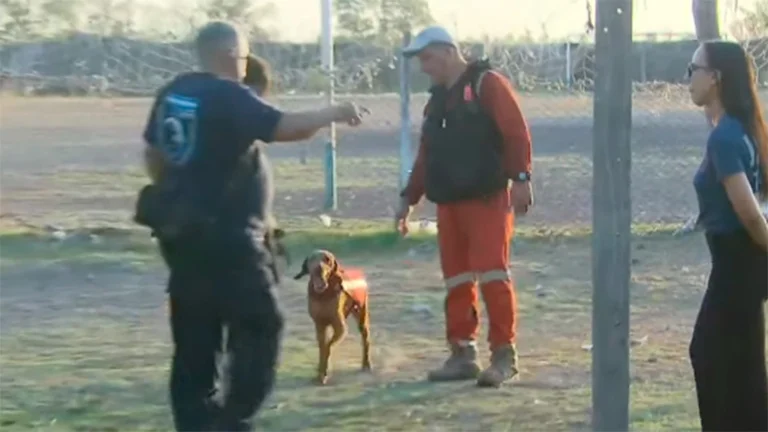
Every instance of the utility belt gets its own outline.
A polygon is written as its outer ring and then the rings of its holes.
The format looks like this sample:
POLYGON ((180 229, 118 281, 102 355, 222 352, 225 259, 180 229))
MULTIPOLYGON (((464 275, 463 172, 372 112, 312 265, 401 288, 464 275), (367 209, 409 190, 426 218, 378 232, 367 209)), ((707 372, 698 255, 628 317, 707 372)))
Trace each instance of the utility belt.
MULTIPOLYGON (((237 192, 242 190, 251 180, 255 165, 252 157, 246 157, 238 161, 229 180, 214 201, 207 201, 195 196, 190 196, 189 188, 183 188, 180 184, 164 179, 157 183, 144 186, 138 193, 133 220, 138 224, 150 228, 153 237, 168 241, 194 239, 204 242, 214 242, 227 232, 232 233, 232 226, 220 217, 225 204, 237 198, 237 192)), ((267 221, 256 226, 263 227, 266 223, 266 228, 243 227, 245 234, 263 245, 268 254, 269 266, 277 283, 280 279, 276 259, 281 256, 290 264, 288 252, 282 241, 285 235, 285 231, 277 227, 272 217, 268 214, 267 221)))
MULTIPOLYGON (((134 216, 134 222, 151 229, 153 237, 168 241, 184 239, 189 240, 195 239, 204 242, 209 240, 213 242, 221 233, 226 231, 216 216, 194 204, 193 201, 173 192, 161 185, 150 184, 142 188, 139 193, 134 216)), ((283 257, 290 266, 290 258, 287 248, 283 242, 285 230, 270 225, 268 229, 256 230, 244 234, 262 243, 268 255, 268 264, 276 282, 280 282, 280 276, 277 264, 278 257, 283 257)))
POLYGON ((133 219, 136 223, 152 230, 153 236, 169 240, 185 237, 197 236, 204 237, 206 233, 212 230, 216 223, 216 216, 211 212, 201 208, 199 204, 174 188, 161 184, 150 184, 145 186, 139 191, 133 219))
POLYGON ((156 182, 144 186, 138 193, 133 220, 138 224, 147 227, 153 231, 154 235, 170 240, 184 236, 192 236, 206 233, 217 224, 224 207, 228 202, 237 199, 237 193, 242 191, 249 180, 254 167, 252 158, 240 158, 234 165, 228 179, 224 178, 219 190, 209 190, 200 196, 200 185, 194 186, 186 184, 192 175, 180 172, 170 173, 156 182), (184 174, 186 178, 179 178, 184 174))

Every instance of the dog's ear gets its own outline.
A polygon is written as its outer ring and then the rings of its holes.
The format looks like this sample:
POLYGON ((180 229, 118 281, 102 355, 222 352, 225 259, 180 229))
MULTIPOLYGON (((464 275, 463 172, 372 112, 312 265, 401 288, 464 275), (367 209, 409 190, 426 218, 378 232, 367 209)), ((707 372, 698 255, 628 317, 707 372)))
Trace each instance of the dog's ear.
POLYGON ((343 271, 340 267, 337 260, 335 258, 332 258, 331 269, 329 277, 329 285, 337 285, 341 286, 343 282, 343 276, 342 278, 343 271))
POLYGON ((280 228, 275 228, 273 231, 273 235, 275 239, 280 239, 284 238, 286 234, 284 230, 280 228))
POLYGON ((337 276, 340 272, 340 270, 338 262, 335 258, 332 258, 331 271, 332 274, 337 274, 337 276))
POLYGON ((305 276, 309 274, 308 267, 308 258, 304 258, 306 259, 303 261, 301 269, 299 273, 294 276, 294 280, 298 280, 305 276))

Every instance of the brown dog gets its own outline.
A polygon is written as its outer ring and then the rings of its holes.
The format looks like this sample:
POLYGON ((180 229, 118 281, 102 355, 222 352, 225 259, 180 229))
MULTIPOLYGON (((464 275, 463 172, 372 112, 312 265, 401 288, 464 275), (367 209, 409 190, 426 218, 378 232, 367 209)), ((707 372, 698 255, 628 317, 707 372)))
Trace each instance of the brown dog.
POLYGON ((293 277, 296 281, 309 274, 308 291, 308 303, 309 313, 315 324, 316 334, 319 351, 319 361, 316 382, 322 385, 327 383, 330 357, 332 348, 345 337, 347 330, 346 320, 351 313, 356 319, 361 336, 363 352, 362 370, 371 370, 370 349, 370 328, 368 288, 362 272, 344 271, 332 253, 325 250, 316 250, 306 257, 298 274, 293 277), (333 334, 328 338, 327 331, 330 326, 333 334))

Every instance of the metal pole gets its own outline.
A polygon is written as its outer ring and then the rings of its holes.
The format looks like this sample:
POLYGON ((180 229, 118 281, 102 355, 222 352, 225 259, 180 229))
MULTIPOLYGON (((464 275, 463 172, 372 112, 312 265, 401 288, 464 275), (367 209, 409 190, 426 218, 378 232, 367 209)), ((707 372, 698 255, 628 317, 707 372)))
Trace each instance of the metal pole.
POLYGON ((572 61, 571 42, 568 40, 566 43, 566 80, 567 88, 570 89, 572 88, 572 72, 573 68, 572 65, 572 61))
MULTIPOLYGON (((411 141, 410 97, 410 63, 408 59, 400 53, 399 69, 400 75, 400 165, 399 188, 401 190, 406 186, 409 176, 409 172, 412 166, 411 141)), ((410 31, 406 31, 403 36, 403 48, 410 44, 411 36, 410 31)))
POLYGON ((629 346, 630 323, 629 306, 631 223, 630 173, 631 167, 632 89, 631 67, 632 43, 632 0, 598 0, 596 13, 595 62, 596 69, 594 99, 592 279, 593 283, 592 340, 592 426, 595 431, 627 431, 629 426, 630 369, 629 346))
MULTIPOLYGON (((333 45, 332 0, 321 0, 321 27, 322 31, 321 44, 321 51, 322 65, 324 70, 328 75, 328 86, 326 94, 328 104, 333 104, 335 97, 335 77, 334 68, 333 45)), ((337 209, 337 187, 336 156, 336 132, 335 125, 331 124, 329 130, 325 148, 324 166, 325 170, 325 195, 324 206, 326 210, 333 210, 337 209)))
POLYGON ((696 36, 699 41, 703 41, 721 38, 719 25, 718 6, 718 0, 692 0, 692 10, 696 32, 696 36))

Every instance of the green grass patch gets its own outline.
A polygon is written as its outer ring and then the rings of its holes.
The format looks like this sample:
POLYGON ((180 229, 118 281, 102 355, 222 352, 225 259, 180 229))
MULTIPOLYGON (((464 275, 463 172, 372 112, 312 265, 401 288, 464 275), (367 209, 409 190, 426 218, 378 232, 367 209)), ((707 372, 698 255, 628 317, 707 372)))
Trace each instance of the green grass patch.
MULTIPOLYGON (((139 229, 87 228, 65 232, 64 235, 28 228, 8 227, 0 230, 0 255, 2 266, 16 265, 21 263, 62 261, 71 262, 100 262, 104 261, 123 262, 148 262, 158 258, 157 248, 147 230, 139 229)), ((334 226, 317 228, 318 222, 310 218, 287 220, 283 225, 288 233, 284 241, 292 255, 297 257, 317 248, 327 249, 339 254, 363 256, 401 252, 416 247, 436 245, 435 234, 420 232, 402 238, 396 233, 390 221, 378 220, 369 221, 337 219, 334 226)), ((517 231, 513 242, 515 248, 525 248, 527 244, 585 242, 591 237, 591 229, 587 227, 564 226, 555 228, 520 227, 517 231)), ((670 236, 679 225, 637 224, 632 227, 634 239, 646 241, 670 236)))
POLYGON ((127 230, 118 231, 105 235, 101 235, 82 231, 68 234, 66 238, 60 238, 51 233, 35 232, 31 231, 10 233, 0 233, 0 268, 29 264, 43 264, 57 262, 77 263, 108 262, 120 262, 147 263, 159 256, 149 235, 127 230))
MULTIPOLYGON (((445 292, 434 252, 434 236, 423 235, 398 240, 387 221, 340 220, 341 225, 321 229, 310 219, 288 223, 290 248, 298 254, 317 246, 336 250, 346 263, 365 266, 371 286, 374 373, 360 373, 361 346, 355 325, 350 321, 349 334, 333 354, 331 382, 323 388, 312 384, 317 357, 313 326, 306 312, 306 285, 287 278, 278 288, 280 304, 286 314, 286 329, 276 389, 259 416, 259 429, 280 431, 385 430, 431 431, 436 430, 589 430, 591 353, 583 346, 590 343, 591 301, 589 229, 574 227, 554 229, 520 228, 513 266, 519 302, 519 337, 521 382, 498 390, 479 389, 470 382, 435 385, 425 381, 425 373, 445 359, 443 304, 445 292), (414 256, 395 252, 428 244, 414 256)), ((75 265, 56 274, 55 287, 36 296, 36 282, 17 282, 4 297, 3 319, 11 324, 4 327, 0 403, 3 430, 170 430, 171 422, 166 392, 170 347, 162 279, 147 283, 153 271, 115 272, 107 267, 88 267, 96 282, 86 283, 75 265)), ((644 341, 632 347, 632 430, 695 429, 697 418, 687 347, 707 264, 700 236, 671 237, 673 226, 641 225, 633 227, 632 340, 644 341)), ((136 235, 151 252, 145 232, 103 234, 128 245, 136 235)), ((106 242, 87 246, 92 249, 112 250, 106 242)), ((487 364, 487 345, 481 343, 481 360, 487 364)), ((488 329, 483 310, 483 340, 488 329)), ((20 237, 16 241, 43 241, 20 237)))

